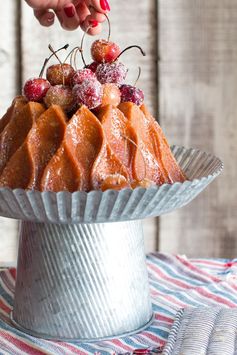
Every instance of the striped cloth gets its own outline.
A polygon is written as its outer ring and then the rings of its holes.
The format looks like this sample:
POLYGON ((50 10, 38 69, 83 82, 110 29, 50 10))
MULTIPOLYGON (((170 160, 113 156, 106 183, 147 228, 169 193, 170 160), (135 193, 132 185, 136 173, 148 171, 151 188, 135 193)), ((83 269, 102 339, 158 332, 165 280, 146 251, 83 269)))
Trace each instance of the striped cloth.
POLYGON ((213 307, 206 307, 186 308, 181 310, 177 313, 175 321, 173 325, 166 345, 162 355, 218 355, 237 355, 237 308, 229 308, 218 306, 213 307))
POLYGON ((0 272, 0 354, 14 355, 33 354, 31 355, 50 354, 54 355, 87 354, 99 354, 103 355, 112 354, 155 354, 160 353, 167 340, 169 333, 177 312, 182 308, 190 307, 207 306, 237 307, 237 259, 233 260, 222 260, 197 259, 189 260, 183 256, 174 256, 158 253, 160 254, 150 254, 147 258, 151 292, 155 317, 153 324, 146 330, 134 336, 90 344, 56 342, 39 339, 29 336, 15 329, 11 325, 9 321, 9 314, 12 308, 15 282, 15 269, 8 269, 0 272))

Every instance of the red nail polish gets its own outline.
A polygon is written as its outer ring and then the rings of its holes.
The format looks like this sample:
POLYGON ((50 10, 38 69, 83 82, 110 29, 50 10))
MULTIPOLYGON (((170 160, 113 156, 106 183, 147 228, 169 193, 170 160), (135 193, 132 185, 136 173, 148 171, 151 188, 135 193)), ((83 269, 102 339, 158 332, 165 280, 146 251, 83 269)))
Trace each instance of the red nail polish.
POLYGON ((98 21, 93 19, 89 21, 89 23, 92 27, 93 28, 98 26, 98 21))
POLYGON ((74 6, 70 5, 69 5, 65 7, 64 6, 64 11, 67 17, 71 18, 74 17, 75 13, 75 11, 74 6))
POLYGON ((107 0, 100 0, 100 5, 102 9, 102 10, 107 11, 107 10, 110 11, 110 7, 109 4, 107 0))
POLYGON ((109 12, 111 9, 108 1, 106 0, 105 0, 107 4, 106 3, 107 9, 109 12))

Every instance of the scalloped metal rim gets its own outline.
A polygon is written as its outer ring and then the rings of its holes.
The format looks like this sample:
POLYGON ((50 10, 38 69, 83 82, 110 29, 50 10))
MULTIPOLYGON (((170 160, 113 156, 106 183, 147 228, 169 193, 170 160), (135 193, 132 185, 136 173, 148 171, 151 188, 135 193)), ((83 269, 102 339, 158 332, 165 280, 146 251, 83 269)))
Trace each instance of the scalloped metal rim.
MULTIPOLYGON (((38 190, 26 190, 18 188, 16 189, 12 189, 5 187, 0 187, 0 191, 7 190, 14 192, 21 191, 23 191, 28 194, 36 192, 42 194, 42 195, 47 194, 57 195, 62 194, 66 194, 71 195, 80 194, 85 195, 98 194, 103 195, 112 191, 115 194, 120 194, 121 192, 122 191, 127 190, 131 191, 142 190, 147 191, 145 190, 149 190, 145 188, 138 187, 134 189, 126 188, 122 190, 118 191, 117 190, 109 189, 104 192, 103 192, 99 190, 93 190, 89 192, 81 191, 76 191, 72 193, 65 191, 56 192, 50 191, 44 191, 42 192, 38 190)), ((167 186, 182 185, 193 183, 197 181, 200 182, 200 181, 204 181, 212 177, 215 177, 219 175, 222 171, 224 167, 224 165, 222 161, 217 157, 213 155, 211 156, 218 161, 219 161, 220 166, 219 167, 213 174, 210 174, 206 176, 204 176, 200 179, 186 180, 184 183, 176 182, 173 184, 168 184, 166 183, 160 186, 153 186, 149 188, 149 189, 158 190, 167 186)), ((198 149, 190 148, 186 150, 194 151, 202 153, 204 153, 204 152, 198 149)), ((186 149, 185 147, 181 146, 175 146, 176 148, 181 149, 186 149)))
MULTIPOLYGON (((108 190, 104 192, 96 190, 88 192, 80 191, 76 191, 72 193, 65 191, 58 192, 16 189, 4 188, 0 188, 0 192, 7 207, 0 209, 0 215, 7 217, 39 222, 54 223, 98 223, 134 220, 157 216, 183 206, 189 202, 223 171, 223 164, 221 160, 211 154, 202 151, 198 149, 173 146, 172 148, 174 153, 177 158, 183 160, 181 167, 188 170, 190 165, 200 157, 201 164, 200 168, 208 171, 212 168, 212 173, 200 177, 185 181, 184 183, 177 182, 173 184, 164 184, 160 186, 153 186, 147 189, 139 187, 133 190, 128 188, 119 191, 113 190, 108 190), (157 209, 155 202, 160 203, 161 199, 163 204, 158 210, 153 212, 153 209, 157 209), (75 214, 75 210, 79 210, 80 215, 75 214), (104 214, 103 206, 108 209, 104 214), (15 203, 17 213, 12 205, 15 203), (108 211, 110 203, 112 212, 108 211), (144 208, 142 208, 142 202, 144 202, 144 208)), ((194 163, 193 172, 197 166, 194 163)))

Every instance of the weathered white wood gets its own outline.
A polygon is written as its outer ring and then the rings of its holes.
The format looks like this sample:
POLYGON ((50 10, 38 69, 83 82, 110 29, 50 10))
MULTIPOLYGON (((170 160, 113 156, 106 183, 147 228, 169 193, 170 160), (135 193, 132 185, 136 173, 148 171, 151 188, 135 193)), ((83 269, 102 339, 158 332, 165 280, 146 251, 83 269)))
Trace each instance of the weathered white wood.
MULTIPOLYGON (((0 1, 0 80, 1 84, 0 95, 0 117, 1 117, 11 102, 17 91, 18 81, 17 83, 18 75, 18 55, 17 51, 18 45, 17 45, 19 29, 16 28, 17 24, 18 8, 18 1, 14 0, 0 1)), ((7 264, 14 264, 16 259, 17 237, 17 223, 9 219, 0 218, 0 265, 7 264)))
MULTIPOLYGON (((129 68, 129 73, 128 78, 129 82, 134 83, 138 74, 138 67, 142 66, 142 74, 139 85, 143 88, 146 94, 146 101, 152 112, 155 113, 156 109, 157 92, 156 83, 156 60, 155 56, 156 52, 156 21, 155 2, 152 0, 139 2, 135 0, 128 1, 124 0, 119 1, 111 0, 110 2, 112 11, 110 16, 112 27, 112 39, 118 43, 124 48, 129 45, 138 44, 142 46, 147 53, 147 57, 143 58, 139 52, 134 49, 129 52, 125 53, 121 59, 129 68)), ((34 18, 32 14, 32 10, 22 0, 22 48, 23 80, 38 75, 45 57, 48 56, 49 51, 47 47, 50 42, 54 48, 58 48, 69 42, 71 48, 80 45, 82 34, 80 30, 69 32, 63 31, 57 23, 51 28, 42 28, 34 18)), ((156 220, 150 220, 144 223, 145 226, 147 251, 154 250, 157 237, 156 220)), ((94 38, 87 36, 85 40, 85 57, 88 63, 91 61, 89 53, 90 46, 94 38)), ((105 23, 103 34, 99 37, 107 38, 108 29, 105 23)))
POLYGON ((204 193, 188 206, 181 210, 161 218, 161 224, 160 247, 162 251, 187 254, 193 256, 236 257, 237 251, 237 220, 236 216, 237 202, 237 189, 236 185, 237 165, 237 106, 236 102, 237 84, 237 2, 232 0, 159 0, 159 43, 160 119, 170 142, 182 145, 196 147, 214 153, 223 159, 225 166, 225 172, 204 193))
POLYGON ((15 220, 13 220, 5 218, 0 218, 0 266, 16 266, 17 252, 18 240, 17 236, 18 222, 15 220))

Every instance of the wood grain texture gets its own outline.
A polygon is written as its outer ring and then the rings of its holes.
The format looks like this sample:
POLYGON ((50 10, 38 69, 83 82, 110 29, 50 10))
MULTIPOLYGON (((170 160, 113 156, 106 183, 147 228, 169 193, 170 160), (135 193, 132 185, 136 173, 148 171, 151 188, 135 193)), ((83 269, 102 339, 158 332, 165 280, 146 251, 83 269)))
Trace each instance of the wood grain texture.
MULTIPOLYGON (((14 0, 9 0, 4 2, 0 1, 0 79, 1 83, 0 96, 0 118, 2 116, 16 94, 18 89, 18 46, 18 38, 17 33, 19 33, 19 29, 17 27, 18 5, 18 1, 14 0)), ((0 265, 6 265, 15 264, 16 259, 17 241, 17 229, 18 227, 17 222, 9 219, 0 218, 0 265)))
POLYGON ((17 42, 18 41, 17 34, 17 19, 18 1, 14 0, 9 0, 6 2, 0 2, 0 40, 0 78, 1 82, 0 99, 0 118, 10 104, 13 97, 15 96, 18 89, 18 55, 17 51, 18 47, 17 42))
POLYGON ((159 0, 159 53, 160 57, 159 70, 160 121, 167 134, 170 143, 180 144, 189 147, 197 147, 215 154, 224 160, 225 167, 224 173, 210 187, 188 206, 174 213, 161 218, 160 245, 161 250, 174 253, 183 253, 193 256, 236 257, 237 251, 237 221, 236 217, 237 201, 236 175, 237 171, 237 142, 236 138, 237 126, 237 105, 236 101, 237 85, 237 2, 232 0, 159 0))

